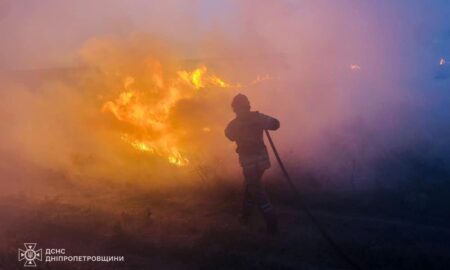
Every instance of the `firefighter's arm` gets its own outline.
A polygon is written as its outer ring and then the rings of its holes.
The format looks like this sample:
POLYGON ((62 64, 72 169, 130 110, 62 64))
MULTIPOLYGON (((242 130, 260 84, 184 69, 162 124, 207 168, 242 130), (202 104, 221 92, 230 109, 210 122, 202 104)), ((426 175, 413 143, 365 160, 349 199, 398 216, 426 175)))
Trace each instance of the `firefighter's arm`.
POLYGON ((234 141, 236 140, 236 132, 234 131, 234 127, 233 122, 230 122, 226 128, 225 131, 225 135, 229 140, 234 141))
POLYGON ((263 128, 263 129, 270 130, 276 130, 280 127, 280 123, 277 119, 270 116, 259 113, 260 117, 263 128))

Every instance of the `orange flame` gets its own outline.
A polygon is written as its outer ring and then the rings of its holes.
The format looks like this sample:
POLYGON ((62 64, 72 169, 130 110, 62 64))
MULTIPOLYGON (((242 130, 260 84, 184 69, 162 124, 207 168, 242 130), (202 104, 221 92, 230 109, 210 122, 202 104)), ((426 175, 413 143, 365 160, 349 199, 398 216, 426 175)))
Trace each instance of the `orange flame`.
MULTIPOLYGON (((191 71, 182 70, 176 72, 176 76, 165 78, 161 76, 162 72, 156 72, 150 76, 154 83, 154 89, 139 89, 137 80, 131 76, 125 76, 123 79, 123 90, 115 100, 106 101, 103 105, 102 112, 110 112, 118 121, 127 123, 142 130, 144 135, 141 134, 138 136, 126 133, 121 136, 121 139, 137 151, 143 152, 164 157, 172 164, 178 166, 184 166, 189 164, 189 160, 184 154, 175 134, 172 133, 168 122, 169 114, 177 102, 185 98, 190 98, 197 93, 198 90, 207 87, 217 87, 224 88, 232 86, 216 75, 209 75, 206 66, 201 66, 191 71), (147 99, 156 99, 149 103, 147 99)), ((203 130, 208 133, 210 129, 206 127, 203 130)), ((154 66, 159 67, 158 62, 154 66)))
POLYGON ((207 67, 203 65, 196 69, 191 72, 183 70, 177 72, 180 79, 190 85, 196 89, 198 89, 209 86, 215 86, 224 88, 225 87, 231 87, 231 85, 225 82, 221 79, 214 75, 207 75, 207 67))

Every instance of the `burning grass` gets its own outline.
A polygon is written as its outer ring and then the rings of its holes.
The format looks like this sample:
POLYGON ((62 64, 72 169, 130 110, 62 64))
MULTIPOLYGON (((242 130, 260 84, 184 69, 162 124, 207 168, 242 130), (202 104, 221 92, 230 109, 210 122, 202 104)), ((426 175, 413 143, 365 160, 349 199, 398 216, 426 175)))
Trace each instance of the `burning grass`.
POLYGON ((223 127, 230 118, 229 100, 239 86, 219 76, 220 71, 208 67, 202 63, 187 63, 174 51, 145 36, 135 35, 127 39, 101 38, 88 41, 77 53, 80 69, 67 70, 63 75, 59 72, 54 76, 40 76, 40 80, 29 84, 27 78, 5 80, 5 87, 10 90, 0 104, 7 121, 2 122, 2 128, 6 131, 0 135, 1 144, 0 153, 7 156, 12 154, 40 169, 60 172, 75 181, 97 181, 110 180, 123 181, 145 179, 149 185, 189 178, 181 175, 195 174, 196 167, 200 164, 222 160, 223 168, 229 167, 232 145, 226 142, 223 133, 223 127))

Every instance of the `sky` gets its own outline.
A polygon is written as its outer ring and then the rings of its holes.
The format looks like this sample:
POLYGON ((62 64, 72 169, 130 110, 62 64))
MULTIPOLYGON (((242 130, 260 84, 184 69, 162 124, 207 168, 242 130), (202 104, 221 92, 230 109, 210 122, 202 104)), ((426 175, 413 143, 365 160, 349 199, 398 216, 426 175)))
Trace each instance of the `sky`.
MULTIPOLYGON (((160 1, 138 1, 68 1, 44 0, 16 1, 2 0, 0 4, 0 30, 3 48, 0 60, 3 68, 21 69, 63 65, 69 65, 70 59, 69 54, 90 38, 101 35, 126 34, 133 31, 152 33, 168 37, 190 49, 190 54, 199 54, 195 50, 196 42, 211 31, 219 31, 227 38, 236 42, 251 32, 272 45, 278 53, 290 53, 294 51, 298 41, 294 35, 306 27, 333 27, 333 22, 342 27, 338 33, 343 35, 356 34, 359 40, 354 41, 356 49, 366 46, 364 39, 369 36, 378 36, 379 47, 385 46, 394 63, 403 63, 410 65, 417 63, 429 66, 443 57, 449 58, 450 29, 450 4, 446 1, 435 0, 431 1, 353 1, 279 1, 275 4, 271 1, 210 1, 204 0, 182 1, 178 0, 160 1)), ((316 31, 315 35, 328 34, 327 32, 316 31)), ((329 39, 338 39, 334 35, 329 39)))
POLYGON ((81 46, 84 42, 90 38, 102 35, 125 35, 132 31, 145 32, 166 36, 178 41, 189 42, 188 38, 199 38, 202 33, 211 31, 211 24, 215 24, 219 20, 227 24, 223 11, 231 13, 231 8, 228 4, 212 1, 130 1, 55 1, 7 1, 2 0, 0 7, 2 44, 1 67, 8 69, 20 69, 49 67, 63 65, 70 65, 70 52, 81 46))

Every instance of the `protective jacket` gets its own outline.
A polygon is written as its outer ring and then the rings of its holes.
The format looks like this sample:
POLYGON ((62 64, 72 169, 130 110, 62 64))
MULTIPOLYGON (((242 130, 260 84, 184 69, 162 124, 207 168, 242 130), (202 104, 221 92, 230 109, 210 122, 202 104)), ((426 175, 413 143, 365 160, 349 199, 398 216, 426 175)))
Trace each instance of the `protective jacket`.
POLYGON ((236 151, 239 155, 239 160, 242 167, 257 165, 262 169, 266 169, 270 167, 270 163, 266 147, 263 140, 263 132, 265 129, 270 130, 275 130, 279 128, 280 124, 278 120, 274 118, 255 111, 256 112, 249 112, 238 116, 230 122, 225 130, 225 134, 228 139, 236 142, 237 146, 236 151))

